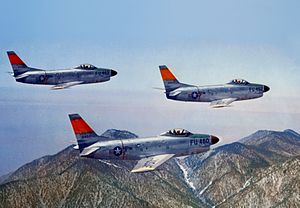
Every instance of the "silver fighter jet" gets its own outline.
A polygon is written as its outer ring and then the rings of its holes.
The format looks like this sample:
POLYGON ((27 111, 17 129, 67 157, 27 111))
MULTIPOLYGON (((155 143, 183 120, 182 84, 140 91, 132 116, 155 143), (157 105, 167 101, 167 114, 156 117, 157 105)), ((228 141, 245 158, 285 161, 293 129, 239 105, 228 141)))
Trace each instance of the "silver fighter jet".
POLYGON ((166 97, 173 100, 193 102, 210 102, 211 107, 224 107, 229 106, 232 102, 237 101, 252 99, 262 97, 264 92, 271 90, 268 86, 262 84, 258 84, 250 83, 245 80, 241 79, 235 79, 230 82, 226 84, 215 85, 201 86, 197 86, 188 84, 180 83, 172 73, 167 67, 164 65, 159 67, 160 71, 163 81, 165 88, 166 97))
POLYGON ((211 145, 218 143, 220 139, 215 136, 204 134, 195 134, 183 129, 174 129, 161 134, 159 136, 144 138, 120 139, 112 139, 97 135, 89 125, 77 114, 70 114, 69 116, 78 144, 77 148, 80 150, 80 156, 97 159, 118 160, 139 160, 131 172, 139 172, 152 171, 171 158, 201 153, 209 150, 211 145))
POLYGON ((115 70, 102 68, 98 68, 90 64, 82 64, 76 67, 67 69, 55 70, 46 70, 28 67, 18 56, 14 51, 8 51, 7 53, 11 64, 13 69, 13 75, 17 82, 32 84, 49 85, 53 85, 52 89, 61 89, 68 88, 75 85, 84 84, 95 83, 109 81, 111 77, 116 75, 117 73, 115 70))

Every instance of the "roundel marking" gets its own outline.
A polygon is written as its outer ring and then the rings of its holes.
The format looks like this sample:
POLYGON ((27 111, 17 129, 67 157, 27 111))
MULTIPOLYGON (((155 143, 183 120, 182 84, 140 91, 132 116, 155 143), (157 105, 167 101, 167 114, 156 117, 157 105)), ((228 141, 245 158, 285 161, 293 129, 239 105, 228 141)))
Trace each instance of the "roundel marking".
POLYGON ((116 146, 113 150, 115 155, 118 156, 120 156, 122 153, 122 148, 118 146, 116 146))
POLYGON ((40 75, 39 79, 41 80, 39 81, 44 81, 45 80, 45 76, 44 75, 40 75))
POLYGON ((192 94, 192 98, 196 99, 198 97, 198 93, 196 92, 192 92, 191 96, 192 94))

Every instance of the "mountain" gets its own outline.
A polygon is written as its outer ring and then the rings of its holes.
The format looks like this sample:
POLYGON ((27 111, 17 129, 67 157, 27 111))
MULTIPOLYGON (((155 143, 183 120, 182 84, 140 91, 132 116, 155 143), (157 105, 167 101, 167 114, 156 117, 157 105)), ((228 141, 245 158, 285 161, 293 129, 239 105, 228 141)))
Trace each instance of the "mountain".
POLYGON ((290 157, 296 155, 300 155, 300 135, 292 130, 286 130, 282 132, 276 131, 264 131, 260 130, 253 134, 238 141, 254 148, 263 155, 267 156, 269 160, 276 161, 284 161, 290 157))
MULTIPOLYGON (((0 186, 0 207, 114 207, 118 206, 125 207, 300 207, 300 169, 300 135, 292 130, 278 131, 270 131, 262 130, 255 133, 236 142, 217 147, 201 155, 193 155, 187 158, 173 159, 162 165, 157 171, 138 174, 128 172, 134 165, 135 161, 106 161, 84 158, 80 158, 77 150, 69 147, 54 155, 43 157, 21 167, 16 171, 3 178, 4 182, 0 186)), ((137 136, 129 132, 112 129, 107 131, 103 135, 112 138, 132 138, 137 136)))
POLYGON ((126 139, 132 138, 136 138, 138 137, 137 135, 125 130, 110 129, 106 131, 105 131, 101 136, 107 137, 113 139, 123 138, 126 139))
MULTIPOLYGON (((278 190, 289 190, 295 193, 299 193, 299 184, 300 172, 295 172, 294 169, 299 162, 300 148, 300 135, 292 130, 287 130, 282 132, 274 131, 259 131, 236 142, 218 147, 202 155, 197 155, 189 157, 181 161, 185 166, 189 183, 195 194, 205 203, 209 206, 233 207, 239 204, 237 207, 265 207, 278 206, 279 199, 285 199, 287 203, 282 205, 284 207, 293 207, 294 203, 299 195, 278 190), (271 182, 273 186, 268 186, 267 181, 271 182), (248 198, 242 194, 248 193, 248 198), (271 192, 274 187, 277 189, 271 192), (270 204, 264 204, 265 201, 270 204), (292 185, 297 183, 298 186, 292 185), (267 195, 270 193, 274 195, 267 195)), ((300 203, 298 199, 298 207, 300 203)))
MULTIPOLYGON (((139 174, 130 173, 129 170, 133 168, 134 162, 115 161, 114 163, 79 157, 79 152, 70 146, 57 154, 43 157, 23 166, 9 176, 4 184, 0 185, 0 207, 121 207, 203 207, 201 201, 196 197, 192 193, 181 174, 180 169, 173 160, 163 165, 158 171, 139 174)), ((128 136, 130 132, 123 132, 114 130, 110 130, 104 134, 109 135, 128 136)))
POLYGON ((298 156, 290 159, 282 163, 278 163, 264 169, 260 169, 256 170, 254 174, 246 181, 244 185, 237 193, 232 195, 226 200, 221 202, 218 207, 286 207, 299 207, 300 205, 299 197, 300 189, 300 179, 299 175, 300 169, 300 157, 298 156))
POLYGON ((12 173, 10 173, 0 176, 0 184, 4 183, 6 180, 7 182, 7 180, 11 174, 12 173))

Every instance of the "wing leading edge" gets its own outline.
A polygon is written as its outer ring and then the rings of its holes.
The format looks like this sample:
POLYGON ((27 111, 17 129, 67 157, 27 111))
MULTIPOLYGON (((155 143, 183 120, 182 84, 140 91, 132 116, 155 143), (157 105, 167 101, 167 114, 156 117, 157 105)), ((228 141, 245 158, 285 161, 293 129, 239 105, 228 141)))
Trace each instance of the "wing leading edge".
POLYGON ((225 98, 227 99, 216 100, 211 102, 210 106, 213 108, 227 107, 233 102, 237 100, 237 98, 225 98))
POLYGON ((56 85, 51 88, 51 89, 56 90, 61 89, 65 89, 73 86, 78 85, 83 83, 83 81, 76 81, 72 82, 69 82, 56 85))
POLYGON ((176 154, 165 154, 161 155, 158 155, 150 157, 144 158, 138 161, 138 162, 135 166, 131 171, 131 172, 135 173, 142 172, 151 171, 155 169, 162 164, 173 157, 176 154))

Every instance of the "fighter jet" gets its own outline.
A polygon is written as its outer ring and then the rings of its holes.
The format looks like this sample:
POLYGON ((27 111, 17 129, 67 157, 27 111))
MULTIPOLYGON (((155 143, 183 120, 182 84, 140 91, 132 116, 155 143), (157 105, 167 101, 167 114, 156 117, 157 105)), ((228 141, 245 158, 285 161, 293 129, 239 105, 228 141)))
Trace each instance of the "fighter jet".
POLYGON ((61 89, 68 88, 75 85, 84 84, 95 83, 109 81, 111 77, 116 75, 117 73, 115 70, 102 68, 98 68, 90 64, 82 64, 76 67, 67 69, 55 70, 46 70, 29 67, 22 61, 14 51, 9 51, 7 52, 13 71, 13 75, 17 82, 32 84, 47 85, 54 85, 51 89, 61 89))
POLYGON ((168 160, 173 157, 178 157, 205 152, 209 150, 211 145, 218 143, 220 139, 215 136, 204 134, 194 134, 184 129, 173 129, 154 137, 125 139, 112 139, 102 136, 98 136, 90 126, 77 114, 70 114, 69 116, 76 138, 81 157, 85 157, 97 159, 114 160, 139 160, 135 166, 131 171, 136 173, 155 170, 159 166, 168 160))
POLYGON ((224 84, 217 85, 199 86, 192 85, 179 82, 169 69, 164 65, 159 66, 160 71, 163 81, 165 88, 166 98, 179 101, 196 102, 210 102, 210 106, 215 108, 220 107, 224 107, 229 106, 232 102, 237 101, 252 99, 262 97, 264 92, 271 90, 268 86, 262 84, 258 84, 250 83, 245 80, 241 79, 234 79, 228 83, 224 84))

